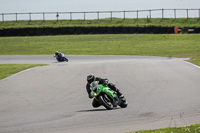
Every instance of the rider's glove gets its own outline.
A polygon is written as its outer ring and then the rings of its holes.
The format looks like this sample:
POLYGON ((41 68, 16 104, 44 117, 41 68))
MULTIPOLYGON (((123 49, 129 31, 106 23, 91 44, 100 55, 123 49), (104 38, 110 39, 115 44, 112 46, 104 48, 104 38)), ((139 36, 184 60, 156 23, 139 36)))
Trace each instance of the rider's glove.
POLYGON ((90 99, 93 98, 90 94, 89 97, 90 99))
POLYGON ((105 82, 101 85, 106 86, 108 85, 108 82, 105 82))

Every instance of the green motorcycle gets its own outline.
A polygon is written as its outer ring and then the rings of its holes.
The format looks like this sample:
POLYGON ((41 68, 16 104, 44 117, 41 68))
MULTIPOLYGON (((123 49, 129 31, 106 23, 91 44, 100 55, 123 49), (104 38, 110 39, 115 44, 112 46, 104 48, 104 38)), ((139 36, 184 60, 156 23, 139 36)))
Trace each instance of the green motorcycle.
POLYGON ((117 93, 112 90, 106 85, 98 84, 98 81, 93 81, 90 85, 91 91, 90 95, 93 97, 102 105, 107 109, 110 110, 116 107, 117 107, 117 105, 121 107, 122 108, 126 108, 128 104, 125 98, 121 98, 117 96, 117 93))

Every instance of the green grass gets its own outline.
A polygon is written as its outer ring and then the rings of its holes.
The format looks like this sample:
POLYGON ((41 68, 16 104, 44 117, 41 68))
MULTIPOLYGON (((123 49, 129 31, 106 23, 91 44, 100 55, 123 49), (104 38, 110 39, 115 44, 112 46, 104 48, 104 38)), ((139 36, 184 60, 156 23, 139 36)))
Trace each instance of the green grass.
POLYGON ((142 131, 130 132, 131 133, 200 133, 200 124, 195 124, 197 125, 193 125, 184 127, 168 128, 161 129, 151 130, 146 130, 142 131))
POLYGON ((44 66, 41 64, 0 64, 0 80, 9 76, 13 74, 21 71, 26 69, 38 66, 44 66))
POLYGON ((73 35, 51 36, 45 36, 23 37, 0 37, 0 55, 40 55, 53 54, 57 50, 67 54, 82 55, 134 55, 153 56, 176 57, 189 57, 194 58, 190 61, 200 66, 200 34, 159 34, 161 35, 155 34, 105 34, 103 35, 73 35))
POLYGON ((0 22, 0 29, 7 28, 15 28, 34 27, 64 27, 71 26, 69 27, 78 26, 167 26, 190 27, 200 27, 200 19, 198 18, 188 18, 190 19, 184 18, 179 18, 175 19, 171 18, 163 18, 165 19, 158 18, 146 19, 148 18, 131 19, 127 19, 113 18, 112 20, 110 19, 90 20, 71 20, 73 21, 67 20, 57 20, 59 21, 53 20, 45 20, 47 21, 39 20, 34 20, 30 21, 26 20, 14 21, 8 21, 0 22))

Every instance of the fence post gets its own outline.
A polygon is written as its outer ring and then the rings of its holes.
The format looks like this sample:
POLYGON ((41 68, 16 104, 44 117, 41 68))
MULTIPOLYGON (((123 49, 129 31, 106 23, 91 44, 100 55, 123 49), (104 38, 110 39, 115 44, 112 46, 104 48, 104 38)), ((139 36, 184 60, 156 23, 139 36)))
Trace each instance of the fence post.
POLYGON ((151 10, 149 10, 149 17, 151 20, 151 10))
POLYGON ((174 9, 174 19, 176 19, 176 9, 174 9))
POLYGON ((85 11, 84 13, 84 22, 86 17, 85 15, 85 11))
POLYGON ((16 14, 16 23, 17 21, 17 12, 16 14))
POLYGON ((124 21, 125 19, 125 10, 124 12, 124 21))
POLYGON ((162 20, 164 17, 164 9, 162 9, 162 20))
POLYGON ((45 13, 43 13, 43 21, 45 21, 45 13))
POLYGON ((97 17, 99 21, 99 12, 97 12, 97 17))
POLYGON ((199 10, 199 20, 200 18, 200 8, 199 10))
POLYGON ((110 12, 111 14, 111 22, 112 20, 112 11, 110 12))
POLYGON ((72 19, 72 12, 70 12, 70 22, 72 19))
POLYGON ((4 22, 4 14, 2 14, 2 22, 4 22))
POLYGON ((187 20, 189 18, 188 13, 188 9, 186 9, 187 15, 187 20))
POLYGON ((57 16, 57 20, 58 22, 59 15, 57 11, 56 18, 57 16))
POLYGON ((29 13, 29 21, 31 21, 31 13, 29 13))
POLYGON ((138 9, 137 11, 137 20, 138 18, 138 9))

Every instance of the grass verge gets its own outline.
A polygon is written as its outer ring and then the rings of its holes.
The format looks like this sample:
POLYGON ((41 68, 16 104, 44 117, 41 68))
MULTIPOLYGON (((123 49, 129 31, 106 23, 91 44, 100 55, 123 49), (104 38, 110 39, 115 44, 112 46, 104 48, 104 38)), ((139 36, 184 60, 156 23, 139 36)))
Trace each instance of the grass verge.
POLYGON ((200 65, 200 34, 104 34, 100 35, 73 35, 51 36, 45 36, 23 37, 0 37, 0 55, 45 55, 54 54, 55 51, 60 51, 66 54, 83 55, 134 55, 153 56, 176 57, 187 57, 192 58, 190 61, 195 64, 200 65))
POLYGON ((26 69, 38 66, 43 66, 43 64, 0 64, 0 74, 1 72, 0 76, 0 80, 9 76, 16 73, 26 69))
POLYGON ((196 124, 194 125, 183 127, 169 128, 160 129, 152 130, 137 131, 135 132, 128 132, 131 133, 200 133, 200 124, 196 124))
POLYGON ((64 27, 85 26, 129 26, 167 26, 189 27, 200 27, 200 22, 199 18, 175 18, 177 19, 169 18, 153 18, 149 19, 145 18, 133 19, 129 19, 113 18, 112 21, 109 17, 108 19, 90 20, 46 20, 47 21, 40 20, 36 20, 28 21, 30 20, 11 21, 5 21, 0 23, 0 29, 7 28, 16 28, 35 27, 64 27))

